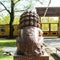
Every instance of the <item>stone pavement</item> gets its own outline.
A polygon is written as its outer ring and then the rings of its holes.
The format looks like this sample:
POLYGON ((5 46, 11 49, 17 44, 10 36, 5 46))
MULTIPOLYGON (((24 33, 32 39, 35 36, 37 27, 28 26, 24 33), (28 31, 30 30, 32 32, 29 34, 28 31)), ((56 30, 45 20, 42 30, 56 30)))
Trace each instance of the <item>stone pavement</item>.
POLYGON ((44 38, 44 41, 47 46, 56 47, 54 48, 59 47, 60 49, 60 38, 52 38, 54 39, 50 38, 48 39, 44 38))
POLYGON ((56 50, 56 48, 60 48, 60 38, 54 37, 47 37, 49 38, 45 37, 44 39, 44 43, 45 43, 47 47, 46 50, 48 52, 49 56, 49 60, 60 60, 60 51, 56 50), (57 52, 56 53, 56 51, 57 51, 57 52))
POLYGON ((55 48, 59 48, 60 50, 60 38, 44 38, 44 41, 45 43, 51 51, 51 52, 55 53, 60 56, 60 51, 59 51, 55 48))

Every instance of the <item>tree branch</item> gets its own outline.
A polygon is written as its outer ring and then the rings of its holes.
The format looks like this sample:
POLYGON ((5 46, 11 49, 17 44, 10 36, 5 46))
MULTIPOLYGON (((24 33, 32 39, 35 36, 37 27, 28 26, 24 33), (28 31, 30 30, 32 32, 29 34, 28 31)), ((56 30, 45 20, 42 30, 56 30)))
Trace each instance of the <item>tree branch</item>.
POLYGON ((24 10, 15 10, 15 12, 22 12, 26 10, 24 10))
POLYGON ((17 0, 14 4, 14 5, 20 1, 21 0, 17 0))
POLYGON ((10 12, 2 2, 0 0, 0 4, 4 6, 5 10, 10 14, 10 12))
POLYGON ((43 5, 43 2, 40 0, 35 0, 37 1, 41 4, 43 5))
POLYGON ((5 10, 5 9, 1 10, 0 11, 1 12, 5 10))

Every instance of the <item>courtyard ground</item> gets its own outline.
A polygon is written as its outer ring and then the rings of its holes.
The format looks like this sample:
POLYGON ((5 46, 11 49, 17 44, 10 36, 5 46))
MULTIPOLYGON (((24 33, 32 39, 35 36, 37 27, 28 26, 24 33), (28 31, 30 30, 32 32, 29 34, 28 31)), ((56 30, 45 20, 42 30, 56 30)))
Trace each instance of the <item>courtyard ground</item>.
MULTIPOLYGON (((44 38, 44 41, 46 45, 46 47, 45 47, 47 52, 49 55, 49 60, 60 60, 60 52, 59 50, 56 54, 56 49, 54 48, 58 47, 59 49, 60 45, 60 38, 44 38)), ((2 49, 3 51, 3 48, 8 47, 16 47, 16 40, 14 39, 9 40, 11 39, 0 39, 0 60, 13 60, 13 55, 7 55, 3 54, 2 49)), ((4 49, 4 50, 5 50, 6 49, 4 49)))
POLYGON ((12 47, 15 47, 16 46, 16 42, 15 39, 10 39, 12 40, 8 39, 0 39, 0 60, 13 60, 13 56, 12 55, 4 54, 3 53, 3 48, 6 47, 10 47, 8 46, 12 47))

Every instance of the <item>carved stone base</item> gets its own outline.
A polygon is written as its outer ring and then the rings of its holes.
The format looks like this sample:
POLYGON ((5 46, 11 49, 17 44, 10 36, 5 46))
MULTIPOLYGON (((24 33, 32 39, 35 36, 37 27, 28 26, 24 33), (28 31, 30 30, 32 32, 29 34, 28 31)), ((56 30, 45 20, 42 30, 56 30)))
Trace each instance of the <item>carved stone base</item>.
POLYGON ((38 56, 34 55, 36 56, 32 55, 28 56, 24 55, 19 55, 15 54, 14 56, 14 60, 49 60, 49 57, 45 51, 45 54, 41 56, 38 56))

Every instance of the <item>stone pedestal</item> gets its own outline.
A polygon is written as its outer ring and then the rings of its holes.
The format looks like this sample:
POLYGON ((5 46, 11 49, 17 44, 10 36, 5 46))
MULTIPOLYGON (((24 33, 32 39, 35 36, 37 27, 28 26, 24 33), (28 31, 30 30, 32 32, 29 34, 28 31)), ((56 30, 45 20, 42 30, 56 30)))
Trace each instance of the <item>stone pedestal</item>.
POLYGON ((45 54, 40 56, 32 55, 27 56, 29 55, 19 55, 15 54, 14 56, 14 60, 49 60, 49 57, 47 53, 45 51, 45 54))

